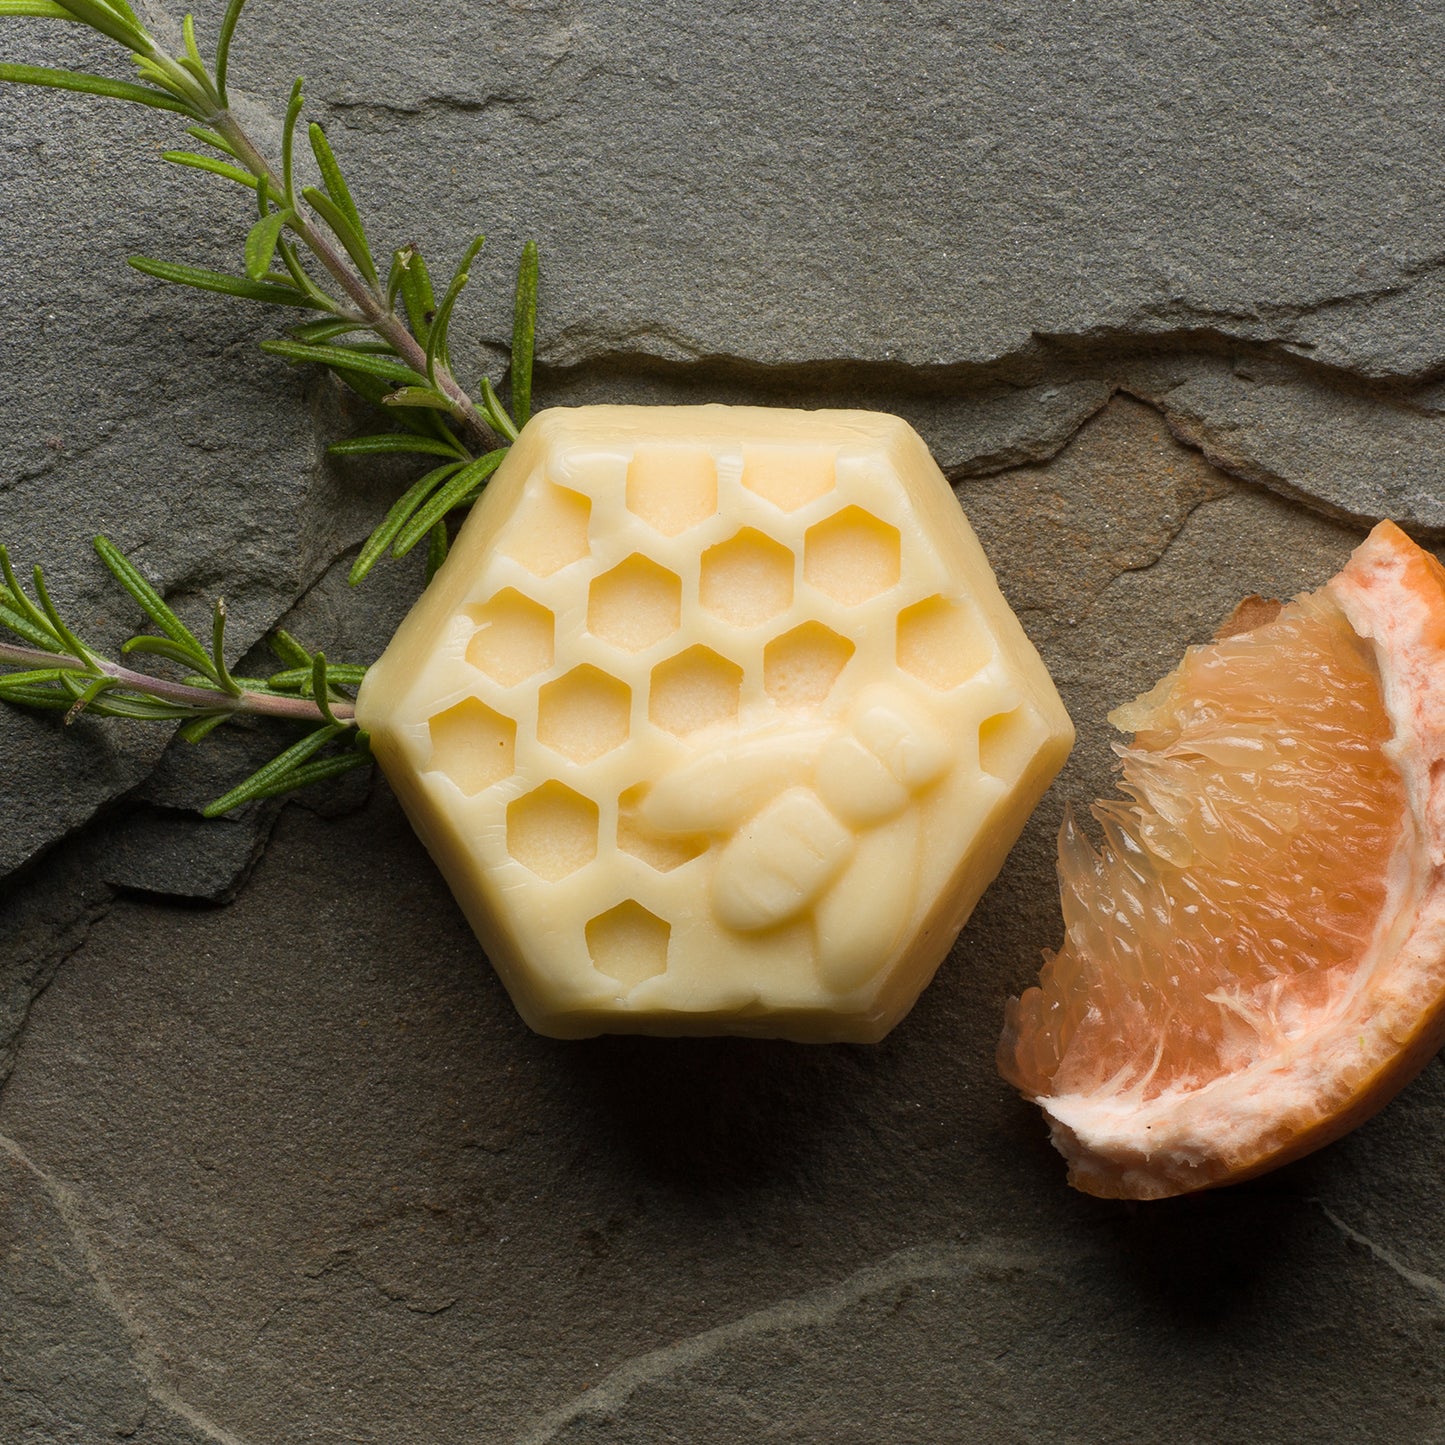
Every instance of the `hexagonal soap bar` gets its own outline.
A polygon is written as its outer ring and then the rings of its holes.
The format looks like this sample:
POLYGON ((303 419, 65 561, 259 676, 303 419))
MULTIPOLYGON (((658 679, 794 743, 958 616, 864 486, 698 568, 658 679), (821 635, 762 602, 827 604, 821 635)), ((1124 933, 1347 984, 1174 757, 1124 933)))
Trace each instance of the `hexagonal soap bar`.
POLYGON ((1069 749, 1073 729, 1043 665, 1000 593, 979 544, 921 439, 901 420, 881 414, 711 407, 600 407, 545 412, 529 423, 458 536, 445 565, 367 677, 357 707, 378 759, 528 1024, 565 1038, 612 1031, 773 1035, 808 1040, 877 1040, 902 1017, 929 980, 1069 749))

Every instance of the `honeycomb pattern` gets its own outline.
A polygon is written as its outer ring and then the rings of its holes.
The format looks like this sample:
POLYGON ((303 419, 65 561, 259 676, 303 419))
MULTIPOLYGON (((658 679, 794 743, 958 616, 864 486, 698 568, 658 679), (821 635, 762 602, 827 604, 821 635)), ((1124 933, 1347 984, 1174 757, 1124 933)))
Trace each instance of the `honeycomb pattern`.
POLYGON ((628 989, 665 972, 671 928, 668 923, 633 900, 626 901, 588 921, 585 932, 588 953, 596 969, 628 989))
POLYGON ((591 583, 587 616, 588 631, 604 641, 630 652, 642 651, 675 632, 681 624, 681 579, 642 554, 635 554, 591 583))
POLYGON ((506 811, 506 850, 516 862, 545 880, 556 882, 574 873, 597 857, 599 812, 596 803, 553 780, 510 803, 506 811))
POLYGON ((649 717, 656 726, 680 737, 735 719, 738 715, 743 668, 704 646, 695 646, 661 664, 652 671, 649 692, 649 717))
POLYGON ((769 1011, 815 1011, 819 993, 838 1002, 837 1038, 873 1036, 909 1005, 940 953, 906 986, 889 975, 925 933, 946 949, 950 927, 923 926, 970 849, 998 847, 985 824, 1009 790, 1048 782, 1040 757, 1058 748, 1062 713, 1047 715, 1047 674, 1022 679, 998 638, 1002 599, 971 591, 972 537, 912 433, 891 418, 749 411, 752 436, 717 424, 717 408, 638 411, 619 435, 589 430, 589 410, 543 414, 528 427, 454 546, 450 561, 373 673, 400 679, 384 714, 364 716, 379 757, 430 844, 447 799, 461 800, 445 832, 468 840, 443 863, 527 1019, 548 1033, 585 1033, 663 1018, 708 1032, 710 1020, 766 1034, 769 1011), (875 906, 881 891, 902 901, 892 909, 875 906))
POLYGON ((513 589, 507 587, 483 606, 468 608, 465 615, 477 624, 466 650, 467 661, 504 686, 512 686, 549 668, 553 662, 555 621, 551 612, 513 589))
POLYGON ((810 621, 767 643, 763 656, 764 688, 778 708, 791 710, 818 706, 824 702, 856 649, 854 643, 820 623, 810 621))
POLYGON ((805 537, 804 574, 809 583, 838 602, 851 606, 862 604, 896 586, 901 576, 901 540, 897 529, 860 507, 850 506, 810 529, 805 537))
POLYGON ((539 689, 536 734, 542 744, 579 763, 587 763, 621 746, 629 736, 631 692, 627 685, 586 663, 539 689))
POLYGON ((795 560, 790 550, 755 529, 745 529, 729 540, 705 551, 701 559, 699 598, 702 608, 718 617, 744 628, 764 623, 784 612, 792 604, 795 560))
POLYGON ((986 667, 992 655, 987 634, 969 608, 963 603, 940 596, 933 596, 902 610, 897 619, 897 662, 900 669, 940 692, 945 692, 961 685, 986 667))
POLYGON ((475 698, 467 698, 430 718, 431 768, 447 775, 464 794, 471 796, 510 776, 514 772, 516 723, 475 698))
POLYGON ((702 448, 680 446, 643 445, 636 449, 627 470, 626 507, 665 537, 672 537, 697 526, 715 514, 719 504, 716 460, 702 448))

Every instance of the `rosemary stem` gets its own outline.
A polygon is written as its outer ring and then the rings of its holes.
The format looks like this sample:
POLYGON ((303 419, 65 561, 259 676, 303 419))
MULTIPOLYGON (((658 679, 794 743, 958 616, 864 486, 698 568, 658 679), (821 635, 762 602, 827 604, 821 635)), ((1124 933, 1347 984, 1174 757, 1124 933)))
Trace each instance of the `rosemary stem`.
MULTIPOLYGON (((408 366, 423 376, 429 375, 426 352, 399 317, 357 273, 330 240, 298 207, 293 229, 352 300, 363 317, 408 366)), ((473 401, 448 367, 438 361, 435 366, 436 385, 449 401, 452 416, 475 444, 488 449, 497 441, 493 430, 486 422, 473 401)), ((284 195, 284 187, 271 166, 229 109, 222 108, 207 117, 206 123, 227 140, 252 173, 265 180, 275 195, 284 195)))
MULTIPOLYGON (((32 668, 60 669, 91 674, 102 673, 116 680, 124 688, 210 713, 263 715, 312 722, 329 721, 313 700, 244 689, 234 695, 141 673, 99 657, 89 661, 0 641, 0 663, 32 668)), ((334 700, 328 705, 335 721, 346 722, 354 721, 354 705, 334 700)))

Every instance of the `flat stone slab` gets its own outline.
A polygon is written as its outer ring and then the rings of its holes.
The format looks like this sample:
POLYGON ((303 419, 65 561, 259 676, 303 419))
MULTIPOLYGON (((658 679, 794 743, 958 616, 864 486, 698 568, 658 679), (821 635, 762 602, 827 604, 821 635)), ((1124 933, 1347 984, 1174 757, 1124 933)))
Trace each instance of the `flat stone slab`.
MULTIPOLYGON (((382 242, 419 241, 439 273, 479 228, 490 234, 453 345, 465 376, 501 375, 514 256, 528 236, 543 246, 539 400, 869 406, 905 414, 929 440, 1080 727, 1077 749, 918 1009, 878 1048, 611 1039, 565 1046, 527 1033, 388 792, 359 773, 299 801, 203 826, 197 810, 265 757, 273 739, 236 730, 191 749, 149 729, 0 714, 0 1437, 20 1445, 502 1442, 727 1445, 747 1435, 840 1445, 948 1439, 1232 1442, 1426 1440, 1444 1436, 1445 1229, 1436 1224, 1445 1078, 1437 1062, 1383 1115, 1331 1149, 1247 1187, 1136 1210, 1070 1194, 1037 1117, 993 1073, 1000 1010, 1059 936, 1052 842, 1064 807, 1113 790, 1106 710, 1148 686, 1249 592, 1289 596, 1331 576, 1371 521, 1390 514, 1438 546, 1445 538, 1441 214, 1443 13, 1339 0, 1189 11, 1025 3, 758 7, 649 2, 412 6, 368 3, 339 16, 310 4, 248 8, 233 57, 238 109, 271 144, 297 71, 382 242)), ((256 352, 277 316, 146 280, 123 265, 136 252, 237 270, 250 198, 157 159, 179 136, 168 118, 85 97, 0 87, 0 232, 8 265, 0 424, 0 536, 21 568, 43 559, 55 593, 86 634, 111 645, 139 622, 88 549, 102 530, 199 626, 224 594, 236 650, 263 669, 259 639, 277 622, 337 659, 375 658, 420 583, 416 556, 348 589, 349 558, 411 474, 326 458, 325 445, 375 422, 324 381, 256 352)), ((74 27, 2 20, 4 58, 123 70, 74 27)))

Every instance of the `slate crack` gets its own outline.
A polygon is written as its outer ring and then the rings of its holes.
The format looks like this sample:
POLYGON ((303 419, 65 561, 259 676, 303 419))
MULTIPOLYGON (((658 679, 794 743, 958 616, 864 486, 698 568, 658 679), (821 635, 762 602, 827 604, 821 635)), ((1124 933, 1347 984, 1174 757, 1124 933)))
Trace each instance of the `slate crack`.
POLYGON ((550 1412, 519 1440, 516 1445, 549 1445, 572 1422, 588 1417, 603 1420, 621 1410, 637 1390, 677 1374, 741 1341, 827 1326, 853 1306, 926 1280, 947 1281, 989 1266, 1008 1267, 1037 1262, 1001 1258, 996 1252, 970 1251, 957 1246, 933 1244, 909 1248, 864 1267, 831 1286, 760 1309, 741 1318, 642 1355, 613 1371, 604 1381, 550 1412))
POLYGON ((1429 1297, 1439 1304, 1445 1305, 1445 1282, 1434 1276, 1411 1268, 1390 1250, 1350 1226, 1319 1199, 1314 1199, 1314 1203, 1324 1217, 1346 1240, 1363 1248, 1376 1260, 1419 1292, 1429 1297))
POLYGON ((184 1399, 164 1382, 160 1361, 147 1342, 143 1331, 123 1309, 110 1284, 103 1263, 82 1222, 82 1210, 72 1191, 37 1164, 14 1139, 0 1133, 0 1150, 32 1175, 47 1193, 72 1239, 99 1296, 120 1321, 130 1343, 132 1358, 144 1377, 150 1398, 183 1419, 216 1445, 248 1445, 245 1440, 214 1421, 184 1399))
POLYGON ((501 93, 479 97, 469 97, 446 93, 429 95, 410 102, 358 99, 326 98, 323 103, 331 110, 344 113, 355 112, 365 115, 384 114, 403 116, 415 116, 432 110, 463 113, 482 113, 499 107, 522 107, 535 98, 528 94, 501 93))

